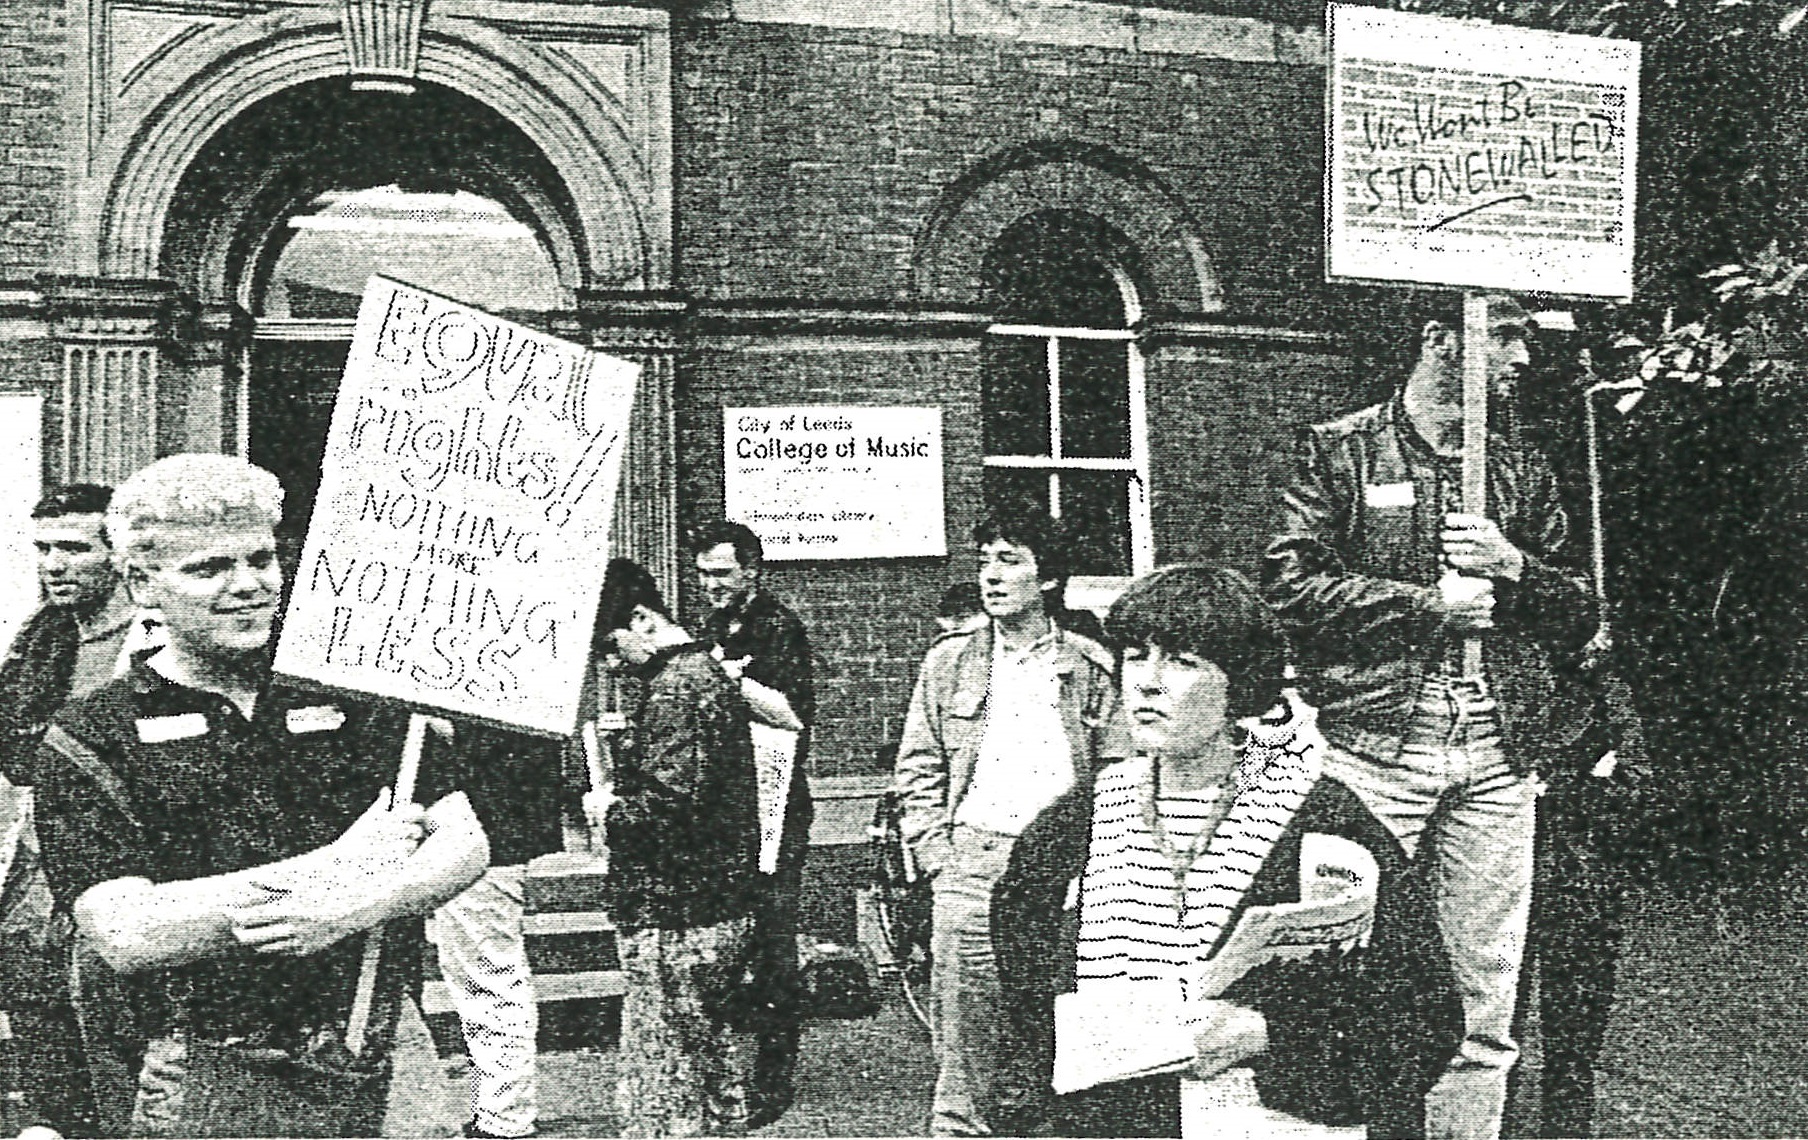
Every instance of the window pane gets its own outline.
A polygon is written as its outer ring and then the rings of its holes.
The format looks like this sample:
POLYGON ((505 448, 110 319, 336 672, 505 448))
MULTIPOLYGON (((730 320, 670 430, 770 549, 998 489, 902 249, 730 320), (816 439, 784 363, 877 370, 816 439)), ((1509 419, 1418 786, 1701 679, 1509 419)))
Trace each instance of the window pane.
POLYGON ((1074 546, 1070 553, 1070 573, 1077 575, 1127 575, 1131 573, 1131 548, 1128 508, 1129 474, 1114 472, 1062 472, 1059 477, 1061 517, 1074 537, 1074 546))
POLYGON ((988 510, 1013 511, 1033 510, 1047 513, 1050 509, 1048 493, 1049 477, 1047 472, 1019 469, 987 468, 984 473, 985 504, 988 510))
POLYGON ((1063 456, 1128 458, 1130 454, 1129 417, 1128 348, 1124 342, 1080 340, 1061 340, 1059 348, 1059 370, 1061 379, 1062 449, 1063 456))
POLYGON ((986 337, 983 360, 984 453, 990 455, 1049 455, 1049 419, 1046 341, 1032 337, 986 337))
POLYGON ((982 274, 988 301, 999 319, 1009 322, 1076 327, 1125 328, 1125 305, 1118 281, 1101 253, 1127 247, 1126 239, 1094 216, 1051 209, 1025 218, 1006 230, 989 253, 982 274))
MULTIPOLYGON (((1075 538, 1070 552, 1070 573, 1078 575, 1129 575, 1132 567, 1128 509, 1129 474, 1116 472, 1062 472, 1057 473, 1061 519, 1075 538)), ((989 468, 984 473, 985 498, 988 509, 1049 511, 1049 471, 989 468)))

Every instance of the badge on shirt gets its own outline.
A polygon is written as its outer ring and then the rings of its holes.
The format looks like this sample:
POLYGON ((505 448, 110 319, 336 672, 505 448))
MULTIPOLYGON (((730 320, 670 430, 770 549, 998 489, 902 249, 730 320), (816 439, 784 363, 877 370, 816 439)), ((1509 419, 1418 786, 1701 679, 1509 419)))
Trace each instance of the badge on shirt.
POLYGON ((322 705, 292 708, 286 711, 286 724, 290 734, 303 734, 336 731, 344 725, 348 717, 337 705, 322 705))
POLYGON ((1414 484, 1409 482, 1365 485, 1365 501, 1367 506, 1374 508, 1403 508, 1412 507, 1416 501, 1414 484))
POLYGON ((154 744, 204 736, 208 731, 208 723, 204 713, 190 712, 182 714, 137 718, 136 728, 141 743, 154 744))

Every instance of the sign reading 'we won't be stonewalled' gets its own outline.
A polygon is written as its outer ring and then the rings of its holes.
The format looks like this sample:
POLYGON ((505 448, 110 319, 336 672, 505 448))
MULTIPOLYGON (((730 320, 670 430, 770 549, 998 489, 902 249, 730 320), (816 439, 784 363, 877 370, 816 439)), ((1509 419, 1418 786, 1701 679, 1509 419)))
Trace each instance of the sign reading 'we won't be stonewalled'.
POLYGON ((1635 42, 1555 33, 1334 3, 1329 10, 1330 49, 1327 133, 1327 273, 1333 279, 1422 283, 1480 289, 1610 298, 1631 297, 1640 46, 1635 42))

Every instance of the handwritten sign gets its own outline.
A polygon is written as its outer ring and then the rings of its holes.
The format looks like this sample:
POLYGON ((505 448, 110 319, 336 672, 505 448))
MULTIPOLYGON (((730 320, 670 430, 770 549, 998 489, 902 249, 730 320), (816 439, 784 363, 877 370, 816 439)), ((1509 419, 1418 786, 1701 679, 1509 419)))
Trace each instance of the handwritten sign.
POLYGON ((1640 45, 1633 42, 1553 33, 1334 3, 1331 7, 1327 187, 1328 277, 1627 299, 1632 293, 1633 226, 1640 45))
POLYGON ((327 441, 320 485, 274 665, 278 674, 555 735, 574 731, 600 586, 608 558, 608 534, 639 366, 576 346, 397 282, 374 276, 366 287, 327 441))
POLYGON ((943 495, 943 455, 940 408, 913 407, 797 406, 724 409, 725 513, 759 533, 768 561, 939 556, 946 553, 943 495))

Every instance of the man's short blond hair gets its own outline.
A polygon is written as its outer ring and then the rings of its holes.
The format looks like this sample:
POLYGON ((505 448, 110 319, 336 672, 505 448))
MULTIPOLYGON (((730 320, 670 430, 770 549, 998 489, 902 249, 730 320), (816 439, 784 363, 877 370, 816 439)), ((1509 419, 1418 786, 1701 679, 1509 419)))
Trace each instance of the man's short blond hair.
POLYGON ((126 564, 156 569, 163 553, 158 536, 169 528, 204 528, 231 525, 269 525, 273 530, 280 520, 284 493, 276 476, 240 458, 221 454, 187 453, 165 457, 135 472, 115 489, 106 517, 106 526, 118 558, 126 564))

